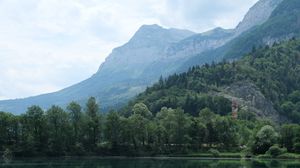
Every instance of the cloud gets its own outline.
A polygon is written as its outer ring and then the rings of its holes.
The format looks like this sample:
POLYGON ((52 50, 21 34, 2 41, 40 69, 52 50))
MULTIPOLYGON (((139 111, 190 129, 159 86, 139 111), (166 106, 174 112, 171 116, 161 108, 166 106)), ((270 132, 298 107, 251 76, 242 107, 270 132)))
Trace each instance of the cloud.
POLYGON ((28 0, 24 1, 16 0, 0 0, 0 91, 0 99, 10 98, 25 97, 55 91, 71 85, 87 78, 97 71, 98 67, 112 49, 128 41, 138 28, 143 24, 159 24, 165 27, 171 27, 189 29, 194 31, 201 32, 217 26, 221 26, 227 28, 233 28, 242 18, 246 11, 258 0, 218 0, 214 1, 206 0, 145 0, 141 1, 133 0, 63 0, 28 0))

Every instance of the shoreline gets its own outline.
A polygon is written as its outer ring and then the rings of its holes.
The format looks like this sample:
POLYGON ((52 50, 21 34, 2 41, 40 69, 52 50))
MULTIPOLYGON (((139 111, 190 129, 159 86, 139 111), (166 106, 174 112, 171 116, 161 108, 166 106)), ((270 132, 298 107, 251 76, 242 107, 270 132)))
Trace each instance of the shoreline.
MULTIPOLYGON (((262 161, 271 161, 275 160, 282 161, 299 161, 300 163, 300 159, 290 158, 256 158, 258 157, 246 158, 241 157, 239 158, 235 157, 229 158, 231 157, 206 157, 186 156, 63 156, 59 157, 16 157, 11 160, 59 160, 78 159, 95 160, 99 159, 100 160, 113 159, 124 160, 128 159, 128 160, 132 159, 143 160, 143 159, 148 160, 230 160, 243 161, 241 160, 248 161, 253 161, 257 160, 262 161)), ((0 159, 1 162, 4 159, 0 159)))

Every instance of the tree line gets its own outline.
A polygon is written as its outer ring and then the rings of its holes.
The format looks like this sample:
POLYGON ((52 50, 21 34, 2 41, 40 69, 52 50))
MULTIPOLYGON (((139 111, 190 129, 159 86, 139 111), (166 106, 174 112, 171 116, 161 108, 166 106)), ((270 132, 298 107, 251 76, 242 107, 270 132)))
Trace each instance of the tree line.
POLYGON ((72 156, 95 155, 105 156, 110 155, 149 156, 164 154, 166 155, 173 154, 184 154, 192 152, 203 152, 212 149, 235 152, 246 151, 252 154, 264 154, 273 146, 277 144, 279 148, 285 148, 290 152, 300 152, 300 126, 293 124, 278 126, 269 121, 259 120, 245 112, 240 114, 239 119, 234 119, 229 115, 220 116, 208 108, 203 108, 198 115, 194 116, 184 112, 184 110, 179 108, 175 109, 164 107, 157 112, 153 114, 144 103, 136 103, 131 110, 130 115, 125 116, 116 111, 111 111, 105 114, 101 113, 95 98, 91 97, 83 109, 77 102, 71 102, 66 109, 57 106, 53 106, 49 109, 45 111, 38 106, 31 106, 23 115, 14 115, 10 113, 0 112, 0 150, 3 153, 8 150, 15 156, 19 157, 40 156, 72 156))

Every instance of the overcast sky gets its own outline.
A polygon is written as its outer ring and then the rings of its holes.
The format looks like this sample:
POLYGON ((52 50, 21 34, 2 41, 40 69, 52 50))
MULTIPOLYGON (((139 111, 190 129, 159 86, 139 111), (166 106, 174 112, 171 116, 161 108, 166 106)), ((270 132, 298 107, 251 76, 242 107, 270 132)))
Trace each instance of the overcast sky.
POLYGON ((144 24, 158 24, 167 28, 172 27, 177 28, 188 29, 197 32, 202 32, 217 27, 230 28, 234 28, 243 17, 248 10, 257 0, 0 0, 0 99, 20 98, 59 90, 81 81, 89 77, 96 72, 99 66, 105 59, 113 48, 127 42, 137 29, 144 24))

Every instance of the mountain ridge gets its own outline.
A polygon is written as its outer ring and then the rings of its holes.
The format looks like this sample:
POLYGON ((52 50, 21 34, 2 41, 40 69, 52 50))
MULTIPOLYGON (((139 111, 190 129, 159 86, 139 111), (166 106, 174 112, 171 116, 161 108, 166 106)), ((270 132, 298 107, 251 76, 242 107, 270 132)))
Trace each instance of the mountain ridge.
MULTIPOLYGON (((28 106, 35 104, 40 105, 44 108, 47 108, 54 104, 63 106, 72 100, 83 102, 89 96, 95 96, 101 103, 104 108, 119 106, 127 102, 128 100, 144 90, 148 86, 156 82, 161 75, 166 77, 171 74, 184 71, 181 67, 188 61, 196 54, 208 51, 222 46, 234 37, 234 30, 227 30, 218 28, 208 32, 197 34, 189 31, 183 30, 179 34, 178 29, 165 29, 157 25, 150 25, 141 27, 129 42, 113 50, 104 63, 100 66, 98 71, 90 78, 72 86, 61 90, 52 94, 51 93, 25 99, 0 101, 0 110, 13 111, 18 107, 18 113, 24 112, 28 106), (167 47, 183 44, 182 50, 177 51, 167 47), (151 33, 157 34, 156 38, 161 38, 153 41, 153 37, 151 33), (186 46, 190 47, 184 47, 186 39, 188 44, 186 46), (129 47, 136 47, 137 44, 139 47, 134 49, 129 47), (132 46, 129 43, 137 43, 132 46), (162 40, 157 43, 154 42, 158 40, 162 40), (158 33, 152 30, 159 30, 158 33), (139 35, 144 33, 144 37, 139 35), (175 54, 171 52, 176 51, 175 54), (139 38, 143 40, 141 42, 139 38)), ((216 59, 212 58, 203 59, 202 62, 209 63, 216 59)), ((269 11, 270 10, 252 8, 248 13, 254 12, 252 10, 269 11)), ((258 2, 268 3, 268 0, 262 0, 258 2)), ((252 24, 256 25, 258 24, 262 21, 258 22, 252 24)))
POLYGON ((278 6, 270 15, 270 17, 267 21, 260 25, 254 27, 243 33, 237 37, 231 40, 224 45, 218 48, 211 50, 195 55, 186 61, 180 69, 183 71, 187 70, 190 67, 196 65, 202 65, 206 63, 216 62, 221 61, 224 59, 229 60, 234 60, 238 59, 255 48, 266 45, 271 45, 274 43, 290 39, 294 37, 300 37, 300 22, 296 20, 300 17, 300 8, 297 1, 293 0, 283 0, 278 6), (279 13, 275 11, 277 10, 281 11, 286 10, 281 6, 288 6, 296 10, 287 10, 282 14, 274 15, 274 13, 279 13))

